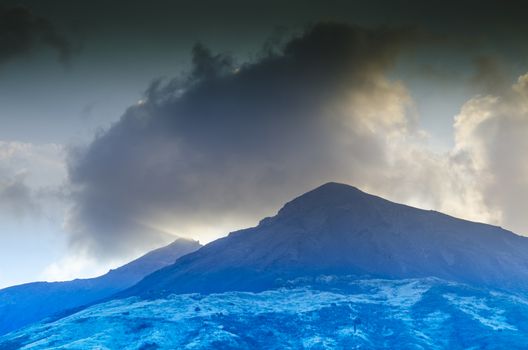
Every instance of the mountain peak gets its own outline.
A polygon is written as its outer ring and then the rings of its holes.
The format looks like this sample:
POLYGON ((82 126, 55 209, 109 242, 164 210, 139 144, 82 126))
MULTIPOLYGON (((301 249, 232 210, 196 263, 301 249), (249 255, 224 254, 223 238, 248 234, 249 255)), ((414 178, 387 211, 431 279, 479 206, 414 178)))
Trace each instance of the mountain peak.
POLYGON ((314 211, 332 211, 338 208, 346 208, 359 210, 368 203, 383 202, 388 202, 381 198, 364 192, 353 186, 335 182, 328 182, 300 196, 285 204, 283 208, 278 213, 277 217, 289 216, 298 214, 307 215, 313 215, 314 211))
POLYGON ((324 190, 341 189, 351 189, 358 190, 357 188, 351 185, 343 183, 333 181, 329 181, 315 188, 311 191, 307 192, 307 193, 320 190, 324 190))
POLYGON ((320 200, 327 198, 332 198, 336 196, 345 196, 351 197, 355 196, 368 195, 357 188, 353 186, 341 183, 335 182, 328 182, 304 194, 298 198, 304 197, 308 197, 320 200))

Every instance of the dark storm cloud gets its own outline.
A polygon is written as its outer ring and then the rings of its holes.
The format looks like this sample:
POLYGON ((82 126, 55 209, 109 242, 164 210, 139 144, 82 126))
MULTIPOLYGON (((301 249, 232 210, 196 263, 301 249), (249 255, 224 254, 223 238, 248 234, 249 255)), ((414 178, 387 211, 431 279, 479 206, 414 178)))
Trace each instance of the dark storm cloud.
POLYGON ((53 24, 44 18, 34 15, 28 8, 22 7, 12 7, 10 8, 0 5, 0 64, 9 61, 17 56, 27 54, 40 45, 49 47, 57 51, 60 62, 65 63, 69 61, 72 51, 72 45, 64 36, 57 32, 53 24))
POLYGON ((414 33, 408 30, 383 28, 373 29, 321 22, 280 47, 264 50, 265 54, 253 62, 236 67, 228 56, 215 54, 200 44, 193 49, 193 69, 185 78, 153 83, 146 92, 144 100, 129 108, 119 121, 108 130, 99 134, 88 148, 72 152, 69 171, 76 203, 69 221, 72 244, 102 256, 125 252, 132 247, 162 239, 161 229, 169 227, 182 235, 199 233, 200 228, 221 227, 226 221, 246 224, 266 214, 292 196, 328 180, 364 178, 377 172, 387 161, 386 147, 394 135, 408 132, 413 123, 405 117, 406 93, 401 86, 386 79, 383 74, 393 65, 400 50, 415 41, 414 33))

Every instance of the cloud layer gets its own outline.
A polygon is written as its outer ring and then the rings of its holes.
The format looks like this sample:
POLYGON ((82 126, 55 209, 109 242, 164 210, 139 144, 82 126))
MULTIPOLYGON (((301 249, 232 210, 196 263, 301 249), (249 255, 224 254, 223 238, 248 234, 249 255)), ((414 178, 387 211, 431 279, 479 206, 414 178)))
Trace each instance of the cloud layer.
POLYGON ((74 229, 73 242, 98 252, 112 253, 116 249, 159 239, 155 232, 169 228, 180 235, 196 235, 206 240, 237 224, 246 225, 273 211, 285 200, 324 181, 355 174, 358 179, 381 170, 388 157, 386 147, 401 134, 406 134, 412 126, 406 116, 409 99, 401 84, 387 80, 383 75, 392 65, 400 49, 411 42, 409 32, 401 30, 373 30, 334 24, 319 24, 280 48, 268 50, 256 61, 235 68, 230 57, 214 54, 198 44, 193 51, 193 69, 187 78, 153 84, 147 91, 143 102, 130 108, 116 125, 96 138, 89 148, 73 155, 70 172, 72 182, 77 188, 70 226, 74 229))
POLYGON ((412 102, 404 85, 387 77, 399 54, 417 42, 417 35, 410 30, 381 28, 373 29, 329 23, 319 23, 280 47, 266 48, 258 59, 240 66, 235 65, 230 57, 211 53, 207 48, 197 45, 193 51, 193 70, 185 77, 167 82, 157 81, 150 86, 141 102, 129 108, 119 121, 108 130, 100 133, 87 148, 72 150, 69 167, 74 203, 68 221, 71 246, 104 258, 127 253, 139 246, 151 247, 167 239, 167 232, 209 240, 235 228, 253 224, 261 217, 272 214, 285 201, 326 181, 342 181, 395 200, 445 211, 468 218, 491 221, 503 218, 505 223, 514 223, 514 219, 503 212, 499 216, 493 208, 503 204, 490 201, 495 188, 490 184, 483 190, 481 178, 488 177, 490 156, 481 154, 495 150, 494 146, 473 146, 488 136, 471 130, 470 124, 482 122, 466 115, 477 108, 479 113, 490 107, 482 100, 469 101, 457 119, 457 147, 448 154, 435 154, 427 149, 427 135, 419 129, 412 102))

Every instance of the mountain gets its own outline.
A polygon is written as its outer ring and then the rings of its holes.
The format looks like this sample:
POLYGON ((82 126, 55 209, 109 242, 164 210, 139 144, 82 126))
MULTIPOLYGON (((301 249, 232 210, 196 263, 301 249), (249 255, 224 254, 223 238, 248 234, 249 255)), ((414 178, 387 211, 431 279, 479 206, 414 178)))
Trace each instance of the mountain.
POLYGON ((254 293, 238 292, 205 295, 195 294, 174 294, 157 300, 144 300, 137 298, 119 299, 96 305, 64 318, 48 323, 38 324, 0 337, 1 349, 188 349, 452 349, 528 349, 528 299, 432 278, 393 280, 368 279, 362 280, 326 276, 318 281, 309 281, 310 286, 302 283, 285 288, 254 293), (347 285, 346 291, 340 290, 339 285, 347 285))
POLYGON ((118 295, 122 297, 139 296, 154 298, 174 293, 207 293, 231 291, 261 291, 281 286, 295 278, 328 274, 395 279, 433 277, 479 286, 518 291, 528 291, 528 239, 494 226, 462 220, 434 211, 423 210, 395 203, 363 192, 353 187, 336 183, 328 183, 289 202, 273 217, 264 219, 255 227, 235 232, 179 259, 173 264, 157 271, 146 277, 136 285, 118 295))
POLYGON ((196 241, 184 239, 178 239, 169 245, 152 251, 133 261, 102 276, 88 279, 80 279, 64 282, 36 282, 11 287, 0 290, 0 335, 6 333, 60 312, 94 302, 130 287, 147 275, 163 267, 173 263, 180 257, 196 250, 202 246, 196 241))
MULTIPOLYGON (((418 209, 388 201, 342 184, 328 183, 289 202, 273 217, 264 219, 255 227, 235 232, 178 259, 174 263, 152 273, 133 286, 90 306, 42 321, 0 337, 0 349, 98 348, 113 349, 246 349, 250 348, 369 349, 528 349, 528 315, 528 239, 497 227, 458 219, 437 212, 418 209)), ((66 292, 60 297, 47 302, 51 304, 68 300, 75 293, 66 292)), ((25 309, 17 312, 32 314, 40 309, 27 304, 25 309)))

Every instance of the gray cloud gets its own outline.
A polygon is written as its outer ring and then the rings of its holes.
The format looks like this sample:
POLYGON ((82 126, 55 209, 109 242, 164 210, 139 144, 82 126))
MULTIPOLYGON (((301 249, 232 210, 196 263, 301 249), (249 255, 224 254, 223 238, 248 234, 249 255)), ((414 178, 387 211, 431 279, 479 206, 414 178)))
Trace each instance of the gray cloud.
POLYGON ((60 62, 65 64, 69 62, 73 49, 71 43, 62 35, 57 31, 53 24, 44 18, 35 15, 28 9, 20 6, 8 8, 0 5, 0 63, 4 63, 20 55, 28 54, 38 46, 43 45, 51 48, 57 51, 60 62))
MULTIPOLYGON (((509 93, 476 97, 465 104, 455 122, 455 148, 446 154, 433 153, 427 146, 427 135, 419 128, 412 101, 402 83, 386 78, 400 52, 420 41, 413 31, 383 28, 373 29, 322 22, 278 46, 267 45, 257 60, 237 66, 227 55, 215 54, 200 44, 193 49, 193 69, 184 77, 166 82, 158 80, 148 88, 142 101, 128 109, 121 119, 109 129, 100 133, 88 147, 70 152, 69 172, 75 204, 70 213, 68 225, 71 246, 102 258, 123 255, 139 247, 152 246, 167 239, 167 232, 210 240, 229 230, 253 224, 260 218, 273 213, 285 201, 326 181, 346 182, 397 201, 443 211, 469 219, 503 224, 522 233, 528 225, 524 216, 527 170, 522 150, 526 149, 526 77, 522 77, 509 93)), ((492 61, 479 61, 475 82, 483 86, 496 71, 492 61)))
POLYGON ((294 37, 283 46, 269 49, 256 61, 236 67, 228 56, 213 54, 202 46, 196 46, 193 52, 193 69, 186 78, 153 83, 146 92, 144 101, 128 109, 119 122, 98 136, 88 148, 71 152, 70 175, 76 204, 71 212, 69 223, 72 245, 106 256, 123 253, 135 246, 163 239, 162 231, 170 230, 184 236, 193 235, 210 240, 225 228, 253 223, 292 196, 328 180, 348 180, 357 184, 375 174, 381 176, 390 157, 388 147, 397 139, 413 132, 414 122, 405 115, 410 101, 402 85, 385 79, 385 72, 391 68, 400 50, 415 40, 412 31, 382 28, 373 29, 326 23, 309 28, 302 36, 294 37))
POLYGON ((19 219, 29 216, 39 215, 40 211, 40 208, 38 204, 35 200, 33 191, 25 184, 25 174, 18 174, 10 179, 3 176, 0 177, 0 214, 6 214, 8 217, 13 216, 19 219))
POLYGON ((61 146, 54 144, 35 144, 0 140, 0 220, 10 221, 13 217, 19 220, 37 220, 41 219, 59 221, 68 196, 65 182, 66 178, 66 172, 64 160, 64 153, 61 146))

